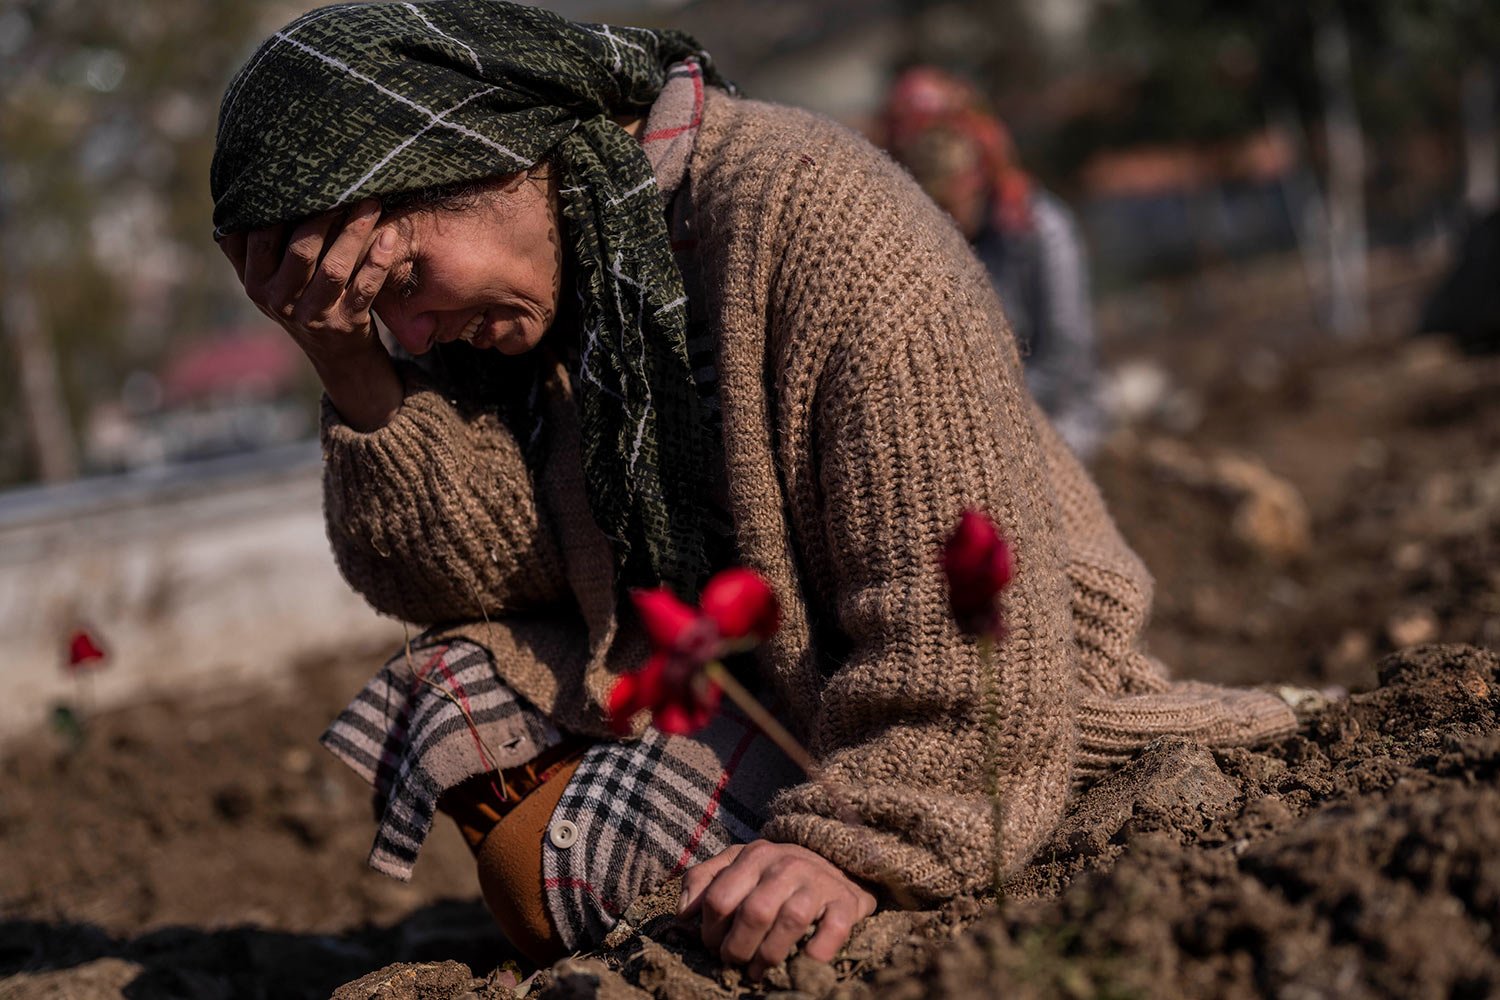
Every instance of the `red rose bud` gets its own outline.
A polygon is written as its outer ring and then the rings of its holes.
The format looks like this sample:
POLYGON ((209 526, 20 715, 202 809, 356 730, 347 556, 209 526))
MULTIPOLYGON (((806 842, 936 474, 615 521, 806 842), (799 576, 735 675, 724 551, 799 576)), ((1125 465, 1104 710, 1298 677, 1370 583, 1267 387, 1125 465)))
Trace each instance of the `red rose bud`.
POLYGON ((89 669, 95 669, 90 664, 101 665, 107 657, 104 651, 86 630, 78 630, 69 638, 67 668, 73 674, 89 669))
POLYGON ((944 545, 942 563, 949 589, 950 606, 961 630, 970 635, 989 635, 998 639, 1002 628, 997 597, 1012 579, 1013 567, 1010 550, 991 519, 980 510, 971 508, 964 511, 957 526, 944 545))
POLYGON ((769 585, 756 572, 741 568, 732 568, 718 573, 708 582, 700 598, 701 611, 714 622, 721 637, 730 640, 752 639, 756 642, 764 641, 776 632, 780 622, 779 605, 769 585))
POLYGON ((607 706, 610 725, 621 736, 630 732, 632 719, 640 712, 650 710, 657 729, 675 735, 691 733, 709 722, 719 707, 721 692, 720 686, 701 678, 702 665, 684 657, 657 650, 641 669, 620 677, 612 688, 607 706))
POLYGON ((653 712, 653 723, 660 731, 672 735, 685 735, 693 733, 707 724, 718 711, 721 698, 721 690, 718 684, 710 682, 700 682, 691 697, 666 702, 653 712))
POLYGON ((634 589, 629 594, 654 649, 672 650, 678 647, 701 616, 697 609, 693 608, 681 601, 665 586, 651 589, 634 589))

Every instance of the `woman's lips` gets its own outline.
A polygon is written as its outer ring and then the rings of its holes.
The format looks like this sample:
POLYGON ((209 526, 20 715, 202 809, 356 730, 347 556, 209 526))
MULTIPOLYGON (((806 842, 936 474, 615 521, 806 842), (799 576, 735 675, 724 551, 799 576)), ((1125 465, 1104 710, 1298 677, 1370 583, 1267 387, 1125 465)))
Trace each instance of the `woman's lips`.
POLYGON ((457 334, 457 339, 472 343, 476 334, 477 334, 484 319, 484 313, 478 313, 470 319, 463 329, 457 334))
POLYGON ((492 306, 471 316, 462 327, 447 330, 436 337, 434 342, 443 343, 461 341, 477 348, 485 349, 494 347, 506 338, 513 320, 504 306, 492 306))
POLYGON ((464 326, 456 330, 450 329, 436 335, 434 339, 434 343, 449 343, 460 340, 468 343, 472 343, 476 334, 480 331, 485 319, 485 313, 481 312, 471 317, 464 326))

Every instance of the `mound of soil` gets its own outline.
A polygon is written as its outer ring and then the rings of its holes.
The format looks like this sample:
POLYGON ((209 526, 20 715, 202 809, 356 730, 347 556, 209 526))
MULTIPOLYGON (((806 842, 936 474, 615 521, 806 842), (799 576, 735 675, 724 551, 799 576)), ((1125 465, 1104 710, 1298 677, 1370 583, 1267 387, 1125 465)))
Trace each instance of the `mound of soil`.
POLYGON ((1350 348, 1276 352, 1263 345, 1255 349, 1275 378, 1262 374, 1249 381, 1233 349, 1178 363, 1177 377, 1216 402, 1193 432, 1181 437, 1149 424, 1115 435, 1094 469, 1120 527, 1157 578, 1158 595, 1148 642, 1175 670, 1231 683, 1294 682, 1365 688, 1376 683, 1371 667, 1381 653, 1423 642, 1455 642, 1500 648, 1500 358, 1466 359, 1442 340, 1382 340, 1350 348), (1289 551, 1234 529, 1246 512, 1246 491, 1232 482, 1195 482, 1182 473, 1188 455, 1202 467, 1249 462, 1267 482, 1253 499, 1282 501, 1272 484, 1289 487, 1300 500, 1309 539, 1289 551))
POLYGON ((1328 708, 1280 747, 1215 754, 1165 740, 1082 798, 1069 818, 1091 820, 1083 850, 1051 859, 1034 875, 1050 881, 1083 864, 1058 896, 1041 902, 1008 902, 934 957, 919 982, 892 988, 884 996, 969 996, 978 981, 1018 996, 1201 996, 1484 997, 1500 992, 1500 961, 1492 931, 1500 904, 1500 792, 1493 784, 1500 758, 1500 657, 1468 646, 1428 646, 1392 654, 1379 663, 1382 687, 1328 708))

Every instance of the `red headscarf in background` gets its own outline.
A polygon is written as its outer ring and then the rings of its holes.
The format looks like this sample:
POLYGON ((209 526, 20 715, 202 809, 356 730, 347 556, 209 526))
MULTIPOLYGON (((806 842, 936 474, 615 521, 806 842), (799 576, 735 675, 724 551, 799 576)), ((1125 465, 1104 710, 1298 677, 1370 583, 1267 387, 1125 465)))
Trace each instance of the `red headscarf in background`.
POLYGON ((936 67, 918 66, 904 71, 891 85, 881 117, 884 145, 900 160, 902 151, 930 130, 940 129, 962 135, 973 142, 978 152, 978 161, 990 198, 992 224, 1003 232, 1028 231, 1032 226, 1031 203, 1032 179, 1019 167, 1010 133, 999 119, 988 111, 981 95, 973 85, 936 67))

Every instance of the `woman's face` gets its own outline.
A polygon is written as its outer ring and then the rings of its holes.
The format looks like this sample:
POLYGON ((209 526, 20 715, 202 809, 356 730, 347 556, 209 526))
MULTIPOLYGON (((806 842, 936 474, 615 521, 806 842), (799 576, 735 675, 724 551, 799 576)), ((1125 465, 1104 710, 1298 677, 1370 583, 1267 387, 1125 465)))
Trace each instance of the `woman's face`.
POLYGON ((989 185, 985 175, 982 154, 979 146, 962 133, 935 127, 915 138, 901 153, 900 157, 932 200, 954 220, 967 239, 975 240, 984 230, 989 202, 989 185))
POLYGON ((396 261, 372 308, 401 346, 414 355, 424 354, 435 344, 464 339, 478 348, 492 348, 513 356, 535 348, 556 318, 561 284, 562 255, 556 184, 551 171, 543 169, 492 182, 472 205, 459 210, 429 207, 395 211, 380 223, 394 228, 398 239, 396 261))

